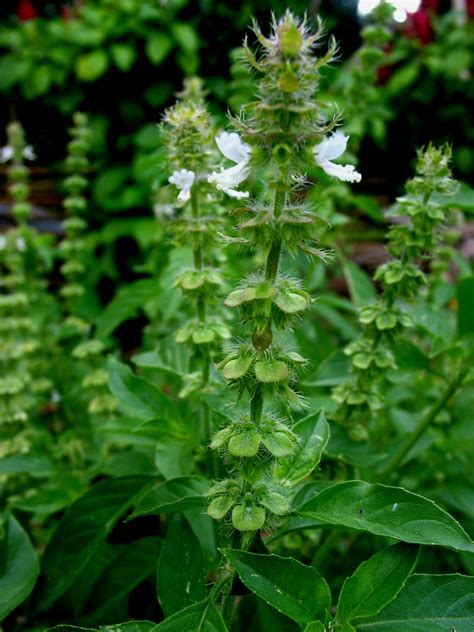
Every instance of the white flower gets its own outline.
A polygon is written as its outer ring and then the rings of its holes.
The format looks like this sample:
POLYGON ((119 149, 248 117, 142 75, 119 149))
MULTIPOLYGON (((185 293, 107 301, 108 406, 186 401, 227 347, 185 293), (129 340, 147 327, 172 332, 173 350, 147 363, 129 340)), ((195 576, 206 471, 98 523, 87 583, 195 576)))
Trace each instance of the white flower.
POLYGON ((26 243, 24 239, 25 238, 19 237, 16 240, 16 247, 18 251, 24 252, 26 249, 26 243))
POLYGON ((351 182, 360 182, 362 175, 355 170, 354 165, 338 165, 331 161, 340 157, 346 149, 349 137, 345 135, 342 131, 338 130, 332 135, 327 137, 313 149, 316 162, 328 175, 336 177, 342 181, 351 182))
POLYGON ((190 191, 193 184, 195 180, 195 174, 193 171, 182 169, 173 172, 173 173, 169 178, 169 182, 177 187, 180 191, 178 198, 181 202, 185 202, 190 199, 190 191))
POLYGON ((154 216, 159 220, 163 219, 172 218, 174 214, 174 209, 172 205, 166 204, 156 203, 153 208, 154 216))
MULTIPOLYGON (((13 158, 14 154, 13 148, 8 145, 7 146, 0 148, 0 162, 3 163, 9 162, 13 158)), ((27 145, 23 151, 23 155, 26 160, 32 161, 36 159, 36 156, 32 147, 33 146, 27 145)))
POLYGON ((215 184, 218 189, 223 191, 231 197, 238 198, 245 198, 249 196, 248 192, 235 190, 235 188, 248 177, 250 170, 249 166, 251 147, 242 141, 239 135, 234 132, 231 133, 223 132, 215 139, 219 149, 224 156, 237 164, 227 169, 223 169, 219 172, 213 172, 208 178, 208 182, 215 184))
POLYGON ((4 250, 6 247, 7 243, 7 239, 4 235, 0 235, 0 250, 4 250))

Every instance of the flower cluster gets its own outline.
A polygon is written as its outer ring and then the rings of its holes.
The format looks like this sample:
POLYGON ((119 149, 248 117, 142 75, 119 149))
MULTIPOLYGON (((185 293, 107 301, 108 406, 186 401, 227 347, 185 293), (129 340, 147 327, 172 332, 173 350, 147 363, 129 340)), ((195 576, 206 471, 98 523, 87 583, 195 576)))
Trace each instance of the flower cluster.
POLYGON ((212 188, 208 181, 216 154, 213 144, 213 124, 205 103, 203 89, 199 79, 195 78, 186 81, 184 89, 179 95, 177 103, 166 112, 161 128, 163 139, 168 151, 169 162, 172 173, 168 180, 171 186, 179 191, 177 198, 179 210, 170 224, 176 246, 192 248, 193 266, 181 269, 174 283, 190 301, 193 308, 193 317, 178 329, 175 336, 177 342, 187 344, 191 352, 190 371, 186 377, 181 393, 183 397, 208 386, 211 362, 214 352, 220 348, 222 341, 230 337, 229 330, 219 314, 210 315, 209 307, 215 303, 223 282, 220 272, 214 265, 217 234, 221 221, 212 188))
POLYGON ((216 144, 224 157, 234 163, 231 167, 213 172, 207 181, 232 198, 249 199, 237 212, 241 217, 235 241, 263 253, 266 259, 264 268, 246 278, 226 299, 226 306, 240 310, 240 321, 248 327, 250 340, 237 345, 219 364, 223 377, 238 390, 239 399, 249 397, 249 412, 236 414, 214 437, 211 448, 220 450, 231 475, 227 480, 217 482, 210 491, 209 514, 218 521, 229 515, 235 530, 254 533, 289 511, 291 491, 278 480, 276 469, 278 462, 293 453, 299 442, 289 425, 288 409, 302 410, 304 403, 295 389, 297 377, 306 362, 303 357, 277 342, 281 333, 293 327, 311 303, 311 299, 298 280, 280 272, 280 259, 283 251, 302 252, 325 259, 327 254, 318 247, 320 223, 311 205, 302 198, 300 189, 309 165, 316 166, 329 175, 345 182, 359 182, 361 177, 352 166, 336 163, 346 149, 348 137, 340 130, 336 130, 337 117, 329 118, 315 98, 320 68, 335 56, 335 43, 331 40, 329 51, 320 57, 315 52, 322 30, 311 34, 305 21, 299 21, 288 11, 280 21, 274 21, 271 36, 265 37, 255 25, 254 31, 262 50, 257 57, 245 43, 244 48, 248 62, 259 76, 256 88, 257 99, 243 108, 241 116, 232 121, 236 131, 223 133, 216 138, 216 144), (238 187, 255 174, 262 176, 261 196, 251 200, 249 192, 238 187))
POLYGON ((29 443, 27 422, 29 413, 35 404, 32 390, 31 357, 38 348, 36 323, 31 317, 29 308, 30 302, 26 257, 31 246, 31 234, 26 224, 31 211, 31 206, 29 202, 28 169, 23 162, 25 156, 33 157, 32 149, 26 146, 22 126, 17 122, 9 124, 7 132, 9 144, 1 150, 1 161, 11 161, 8 172, 9 185, 8 189, 13 201, 11 208, 12 214, 19 225, 0 237, 0 269, 2 273, 0 280, 0 365, 2 369, 0 380, 0 458, 16 453, 29 451, 29 443))
POLYGON ((104 367, 104 358, 105 346, 102 341, 88 337, 92 325, 82 316, 79 302, 84 293, 82 281, 86 266, 84 254, 85 246, 82 235, 87 225, 84 216, 89 205, 85 194, 88 185, 87 174, 90 168, 88 153, 90 152, 91 134, 87 116, 79 111, 74 117, 65 165, 68 175, 63 183, 67 193, 63 205, 67 216, 63 223, 65 235, 60 247, 64 258, 61 271, 66 281, 60 290, 60 294, 64 298, 66 315, 63 336, 74 341, 72 356, 82 364, 84 374, 82 384, 88 400, 87 411, 92 417, 109 416, 116 411, 116 402, 108 388, 108 373, 104 367))
POLYGON ((406 195, 398 199, 389 216, 399 219, 388 232, 388 248, 391 258, 377 269, 374 278, 381 285, 381 293, 377 301, 362 308, 359 314, 359 321, 363 328, 360 337, 346 347, 345 352, 351 359, 353 373, 350 380, 334 388, 333 397, 339 406, 334 417, 347 425, 353 438, 362 439, 367 436, 367 425, 371 418, 370 412, 384 407, 383 387, 387 370, 396 367, 394 345, 403 330, 414 325, 406 304, 413 300, 427 282, 425 269, 436 250, 446 219, 447 208, 432 194, 451 195, 456 191, 457 184, 451 177, 449 162, 451 155, 449 147, 437 148, 431 145, 425 149, 419 151, 416 174, 406 185, 406 195))

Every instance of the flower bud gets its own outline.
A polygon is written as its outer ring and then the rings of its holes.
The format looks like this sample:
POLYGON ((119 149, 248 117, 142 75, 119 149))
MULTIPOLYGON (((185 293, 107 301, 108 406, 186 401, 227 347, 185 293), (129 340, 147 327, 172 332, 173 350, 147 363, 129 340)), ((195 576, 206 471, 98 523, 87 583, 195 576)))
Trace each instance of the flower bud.
POLYGON ((303 42, 303 37, 299 29, 292 16, 288 16, 279 26, 277 30, 278 41, 282 54, 289 57, 296 57, 302 48, 303 42))
POLYGON ((252 504, 244 504, 235 506, 232 512, 232 521, 234 528, 240 531, 256 531, 262 528, 265 522, 265 510, 261 507, 256 506, 252 504))

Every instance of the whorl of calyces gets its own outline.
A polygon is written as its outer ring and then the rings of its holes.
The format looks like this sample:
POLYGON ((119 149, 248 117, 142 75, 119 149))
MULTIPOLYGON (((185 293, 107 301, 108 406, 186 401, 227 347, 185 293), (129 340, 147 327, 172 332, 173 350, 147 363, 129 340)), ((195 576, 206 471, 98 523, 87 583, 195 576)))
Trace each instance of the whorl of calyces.
POLYGON ((336 125, 338 116, 327 119, 322 108, 315 99, 320 68, 335 58, 336 46, 331 38, 328 53, 318 58, 316 50, 322 36, 320 25, 316 33, 310 33, 305 20, 299 21, 288 11, 281 20, 273 22, 271 36, 265 37, 256 24, 254 30, 261 50, 257 56, 244 42, 245 57, 257 75, 257 100, 244 107, 241 116, 231 121, 251 150, 249 165, 252 171, 263 171, 270 196, 265 193, 262 200, 253 200, 240 211, 243 219, 237 227, 239 241, 267 254, 264 269, 246 278, 226 299, 226 305, 240 310, 240 321, 249 328, 249 341, 240 344, 218 365, 225 379, 237 389, 239 398, 246 394, 250 401, 249 412, 233 418, 213 439, 211 448, 220 450, 232 476, 214 485, 210 492, 209 515, 218 520, 230 515, 234 528, 244 532, 255 532, 289 512, 289 491, 276 478, 275 465, 295 450, 297 439, 285 420, 273 412, 279 406, 287 417, 288 408, 302 410, 304 403, 293 387, 306 361, 297 353, 280 346, 277 339, 278 332, 295 326, 302 314, 311 305, 311 297, 303 290, 300 281, 280 273, 281 251, 300 251, 325 258, 317 246, 317 218, 312 208, 304 201, 294 199, 293 190, 310 162, 314 162, 314 148, 336 125))

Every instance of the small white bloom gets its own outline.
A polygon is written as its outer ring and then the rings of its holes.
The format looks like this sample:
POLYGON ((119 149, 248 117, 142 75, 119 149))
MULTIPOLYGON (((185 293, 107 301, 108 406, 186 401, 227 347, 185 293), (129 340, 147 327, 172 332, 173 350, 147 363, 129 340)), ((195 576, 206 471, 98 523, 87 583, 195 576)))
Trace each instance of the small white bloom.
POLYGON ((180 191, 178 197, 178 201, 185 202, 190 199, 190 192, 191 188, 194 183, 195 179, 195 174, 193 171, 182 169, 173 172, 173 173, 169 178, 169 182, 177 187, 180 191))
POLYGON ((155 214, 156 219, 165 219, 172 218, 174 214, 174 207, 168 204, 164 204, 156 203, 153 208, 154 216, 155 214))
POLYGON ((346 149, 349 137, 345 135, 342 131, 338 130, 332 135, 327 137, 313 149, 316 162, 328 175, 336 177, 342 181, 351 182, 360 182, 362 175, 355 170, 354 165, 338 165, 331 161, 340 157, 346 149))
POLYGON ((24 252, 26 249, 26 244, 25 240, 21 237, 18 237, 16 240, 16 247, 18 251, 24 252))
POLYGON ((249 162, 250 160, 251 147, 242 141, 239 135, 234 132, 231 133, 223 132, 215 139, 219 149, 224 156, 237 164, 227 169, 223 169, 219 172, 213 172, 208 178, 208 182, 215 184, 217 189, 221 190, 231 197, 238 198, 245 198, 249 196, 249 192, 235 190, 236 187, 247 178, 250 172, 249 162))
POLYGON ((0 250, 4 250, 6 247, 7 243, 7 239, 4 235, 0 235, 0 250))
MULTIPOLYGON (((8 145, 7 146, 0 148, 0 162, 5 163, 11 161, 14 155, 13 148, 8 145)), ((26 160, 32 161, 36 159, 36 156, 32 147, 29 145, 24 148, 23 155, 26 160)))
POLYGON ((36 155, 31 145, 27 145, 24 150, 23 154, 25 159, 31 161, 35 160, 36 159, 36 155))

